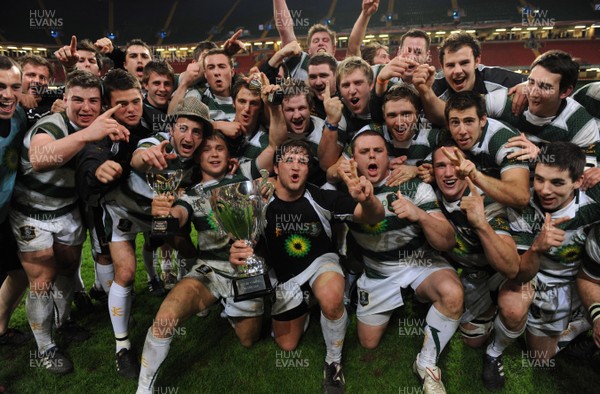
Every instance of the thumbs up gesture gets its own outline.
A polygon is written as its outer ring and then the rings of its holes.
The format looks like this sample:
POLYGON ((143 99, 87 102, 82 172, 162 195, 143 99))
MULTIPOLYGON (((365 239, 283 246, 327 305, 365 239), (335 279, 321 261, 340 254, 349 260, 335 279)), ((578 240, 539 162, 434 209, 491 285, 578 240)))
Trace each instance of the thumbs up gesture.
POLYGON ((545 213, 545 221, 540 232, 533 243, 531 248, 534 252, 541 253, 546 252, 553 247, 557 247, 561 246, 565 238, 565 231, 556 226, 571 219, 567 217, 563 217, 553 220, 550 213, 545 213))
POLYGON ((397 195, 397 199, 392 202, 391 206, 394 213, 401 219, 405 219, 411 222, 417 222, 419 219, 419 208, 417 207, 410 201, 403 196, 400 190, 398 190, 397 195))

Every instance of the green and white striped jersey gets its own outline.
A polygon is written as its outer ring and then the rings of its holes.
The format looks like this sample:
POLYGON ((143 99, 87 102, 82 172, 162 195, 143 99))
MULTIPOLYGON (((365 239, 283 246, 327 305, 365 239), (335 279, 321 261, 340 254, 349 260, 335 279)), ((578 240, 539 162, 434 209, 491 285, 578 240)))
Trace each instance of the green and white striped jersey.
MULTIPOLYGON (((560 247, 553 247, 541 257, 540 269, 537 275, 537 279, 546 285, 551 287, 560 285, 574 280, 578 272, 586 239, 586 232, 592 224, 600 222, 600 186, 596 186, 584 192, 575 190, 575 197, 568 205, 561 209, 551 213, 553 221, 564 216, 571 219, 557 226, 565 231, 565 239, 560 247)), ((541 230, 545 220, 545 214, 537 204, 534 197, 530 201, 529 205, 521 210, 507 208, 508 217, 512 234, 520 254, 528 250, 541 230)), ((531 194, 535 196, 533 189, 531 194)))
POLYGON ((64 138, 80 129, 69 121, 65 112, 52 114, 41 119, 25 134, 21 154, 19 170, 14 190, 14 196, 12 204, 13 208, 26 215, 35 215, 43 220, 49 220, 70 212, 76 205, 78 198, 75 182, 75 161, 71 160, 67 162, 61 163, 62 159, 51 149, 46 146, 40 147, 43 151, 35 153, 46 155, 46 159, 50 159, 61 164, 60 167, 48 171, 38 172, 33 170, 29 157, 31 140, 34 135, 44 133, 56 140, 64 138))
POLYGON ((573 99, 577 101, 581 105, 585 108, 588 113, 595 118, 595 119, 600 129, 600 82, 594 82, 583 86, 579 89, 572 95, 573 99))
MULTIPOLYGON (((148 216, 151 215, 151 205, 154 192, 147 182, 146 173, 141 173, 132 168, 132 169, 126 181, 121 183, 120 188, 115 189, 105 200, 109 201, 114 198, 116 202, 129 212, 148 216)), ((179 157, 167 161, 168 166, 166 170, 174 170, 179 169, 183 170, 183 175, 180 187, 185 187, 192 184, 195 163, 193 158, 183 159, 179 157)), ((166 132, 161 132, 139 141, 136 151, 147 149, 160 144, 163 141, 170 140, 170 134, 166 132)))
POLYGON ((600 134, 598 125, 592 116, 576 101, 569 97, 564 100, 556 116, 548 118, 542 118, 533 114, 528 110, 518 117, 512 113, 512 97, 507 96, 506 91, 499 90, 486 94, 486 107, 488 116, 506 122, 525 134, 530 140, 536 144, 558 141, 571 142, 585 150, 588 157, 587 162, 596 166, 597 159, 596 154, 596 145, 600 139, 600 134))
MULTIPOLYGON (((456 244, 452 251, 447 253, 450 260, 464 267, 479 269, 489 267, 481 242, 476 232, 469 222, 466 215, 460 208, 461 199, 450 203, 446 200, 441 192, 437 189, 436 193, 441 203, 441 208, 443 213, 453 226, 455 233, 456 244)), ((495 232, 500 235, 510 235, 510 230, 507 218, 506 207, 494 201, 487 196, 484 196, 484 210, 487 221, 495 232)), ((470 196, 470 189, 466 188, 463 196, 470 196)), ((478 188, 479 191, 483 196, 483 192, 478 188)))
POLYGON ((187 210, 188 214, 188 223, 192 221, 198 233, 198 242, 199 258, 206 260, 215 260, 228 261, 229 257, 230 241, 230 237, 221 230, 217 220, 210 206, 210 195, 211 191, 221 186, 248 180, 242 173, 238 171, 233 175, 228 175, 219 180, 212 180, 201 183, 203 191, 203 193, 195 186, 187 188, 184 194, 175 201, 174 206, 181 206, 187 210))
POLYGON ((478 142, 475 143, 467 153, 467 157, 475 164, 480 171, 487 175, 500 179, 500 174, 505 171, 514 168, 522 168, 529 169, 527 161, 506 158, 508 155, 518 148, 508 148, 505 146, 510 138, 520 135, 518 133, 499 121, 488 118, 478 142))
POLYGON ((235 117, 235 110, 233 106, 233 101, 232 97, 218 97, 213 94, 210 88, 207 88, 202 95, 198 89, 191 89, 186 92, 185 97, 191 96, 197 98, 209 107, 209 115, 211 120, 224 120, 233 121, 235 117))
POLYGON ((361 248, 365 264, 365 272, 367 277, 384 278, 399 270, 403 262, 420 258, 423 252, 432 250, 426 239, 422 229, 419 224, 411 222, 405 219, 399 219, 391 209, 391 204, 396 198, 399 189, 403 196, 421 209, 428 213, 440 212, 439 204, 432 186, 417 179, 412 179, 396 187, 392 187, 385 185, 387 178, 374 186, 374 192, 379 200, 383 203, 385 210, 385 219, 374 225, 362 224, 348 222, 349 229, 357 243, 361 248))
POLYGON ((431 155, 434 149, 438 144, 441 130, 425 126, 419 123, 419 128, 412 139, 403 142, 395 141, 388 130, 386 125, 383 126, 384 137, 387 143, 388 151, 390 158, 396 158, 405 155, 407 158, 406 165, 416 166, 419 161, 427 160, 431 162, 431 155))

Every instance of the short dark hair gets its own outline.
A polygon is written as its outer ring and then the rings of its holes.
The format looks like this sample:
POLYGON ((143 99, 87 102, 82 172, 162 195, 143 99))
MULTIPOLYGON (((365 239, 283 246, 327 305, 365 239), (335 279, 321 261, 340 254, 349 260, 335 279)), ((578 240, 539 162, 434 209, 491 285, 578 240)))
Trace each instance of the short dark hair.
POLYGON ((101 70, 103 66, 102 57, 100 53, 89 39, 84 39, 77 42, 77 50, 83 50, 88 51, 94 53, 95 59, 96 57, 96 62, 100 70, 101 70))
POLYGON ((225 136, 222 132, 213 129, 210 133, 203 134, 203 139, 197 151, 199 155, 205 146, 206 146, 207 142, 211 140, 220 139, 224 142, 226 147, 228 151, 228 155, 231 156, 234 150, 231 144, 231 140, 225 136))
POLYGON ((70 88, 74 87, 89 88, 97 88, 102 93, 102 83, 100 78, 96 75, 88 71, 84 70, 75 70, 70 73, 67 76, 65 84, 65 92, 68 92, 70 88))
POLYGON ((159 60, 157 61, 151 61, 147 63, 144 67, 143 74, 142 83, 146 84, 149 80, 151 71, 159 75, 166 76, 171 79, 172 82, 174 82, 174 71, 171 65, 167 62, 163 60, 159 60))
POLYGON ((561 93, 565 92, 570 87, 575 87, 578 79, 579 69, 579 64, 573 60, 570 54, 560 50, 549 50, 536 58, 530 66, 530 70, 538 65, 543 67, 552 73, 561 75, 559 87, 561 93))
MULTIPOLYGON (((245 88, 249 90, 254 94, 260 97, 261 93, 260 90, 250 87, 249 83, 242 79, 238 79, 233 85, 231 89, 231 96, 233 100, 234 103, 237 97, 237 96, 241 90, 241 89, 245 88)), ((262 99, 261 102, 262 104, 262 99)))
POLYGON ((581 178, 584 172, 586 161, 586 156, 582 148, 570 142, 556 141, 557 142, 552 142, 542 147, 536 159, 536 164, 543 164, 552 167, 556 167, 563 171, 568 170, 570 178, 574 182, 581 178))
POLYGON ((203 64, 201 65, 205 68, 206 59, 208 56, 217 55, 223 55, 227 57, 229 62, 230 67, 233 69, 233 60, 231 56, 222 48, 213 48, 215 49, 210 49, 205 55, 203 59, 203 64))
POLYGON ((148 44, 144 41, 138 38, 130 40, 126 43, 125 52, 132 46, 137 45, 137 46, 141 46, 147 49, 151 57, 152 55, 152 50, 148 44))
POLYGON ((460 50, 463 46, 467 46, 471 48, 473 53, 474 59, 478 58, 481 54, 481 46, 478 40, 470 34, 463 31, 457 31, 459 32, 452 33, 444 39, 439 48, 439 59, 443 68, 444 62, 444 55, 445 49, 452 53, 460 50))
POLYGON ((9 57, 2 55, 0 55, 0 70, 9 70, 14 67, 16 67, 21 75, 22 77, 22 71, 21 67, 16 61, 9 57))
POLYGON ((112 69, 105 75, 103 83, 104 91, 105 98, 106 102, 110 103, 111 95, 114 90, 123 91, 131 89, 135 89, 139 90, 141 95, 141 86, 137 78, 128 72, 122 69, 112 69))
POLYGON ((311 56, 310 55, 308 66, 315 65, 328 64, 333 74, 335 75, 338 63, 334 56, 328 53, 320 52, 311 56))
POLYGON ((381 138, 384 142, 384 145, 386 149, 386 152, 389 153, 387 148, 387 144, 383 135, 379 132, 375 130, 366 130, 360 132, 356 134, 352 140, 351 145, 351 151, 354 156, 355 145, 356 147, 356 141, 360 138, 366 136, 377 136, 381 138))
POLYGON ((449 119, 449 114, 451 110, 456 110, 463 111, 470 108, 475 107, 479 119, 486 115, 486 111, 485 100, 480 94, 473 91, 462 91, 455 94, 451 95, 446 104, 444 112, 446 123, 449 119))
POLYGON ((54 68, 52 64, 46 59, 38 55, 27 55, 18 59, 22 69, 26 64, 31 64, 35 66, 39 66, 46 67, 49 71, 49 77, 52 78, 54 74, 54 68))
POLYGON ((203 51, 207 50, 206 51, 217 48, 219 47, 214 42, 210 41, 202 41, 194 48, 193 53, 193 59, 197 61, 199 60, 199 58, 203 51))
POLYGON ((405 39, 408 37, 418 38, 422 38, 425 40, 426 44, 426 50, 429 50, 431 40, 429 36, 425 31, 418 29, 411 29, 401 36, 400 44, 401 48, 405 39))
POLYGON ((374 65, 374 59, 380 49, 384 49, 387 52, 389 52, 389 48, 386 46, 376 41, 369 43, 365 45, 361 51, 361 56, 365 61, 371 65, 374 65))
POLYGON ((421 111, 423 106, 419 95, 416 89, 411 85, 395 85, 387 91, 384 97, 383 102, 383 107, 385 107, 385 104, 390 101, 398 101, 403 99, 408 100, 415 108, 418 115, 421 111))
POLYGON ((309 143, 303 139, 299 139, 295 138, 294 139, 290 138, 285 141, 276 149, 276 153, 273 160, 275 167, 281 159, 286 153, 301 150, 305 150, 308 157, 309 166, 313 162, 314 158, 309 143))

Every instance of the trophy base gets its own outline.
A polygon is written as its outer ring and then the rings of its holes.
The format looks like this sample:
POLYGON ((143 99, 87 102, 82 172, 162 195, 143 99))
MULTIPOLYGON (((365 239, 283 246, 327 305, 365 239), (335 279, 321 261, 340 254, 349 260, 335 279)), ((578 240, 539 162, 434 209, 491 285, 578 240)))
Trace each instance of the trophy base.
POLYGON ((237 302, 269 295, 273 292, 273 288, 272 288, 268 273, 258 275, 232 279, 232 283, 234 294, 234 302, 237 302))
POLYGON ((162 239, 174 236, 180 233, 179 220, 173 217, 159 218, 154 217, 152 221, 151 232, 151 237, 158 239, 162 239))

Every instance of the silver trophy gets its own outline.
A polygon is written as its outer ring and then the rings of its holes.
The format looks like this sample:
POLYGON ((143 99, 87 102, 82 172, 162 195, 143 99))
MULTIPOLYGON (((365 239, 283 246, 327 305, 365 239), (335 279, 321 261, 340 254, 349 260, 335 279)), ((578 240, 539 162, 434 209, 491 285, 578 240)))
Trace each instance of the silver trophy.
MULTIPOLYGON (((262 213, 265 203, 261 191, 265 194, 265 188, 269 188, 263 182, 255 181, 246 181, 222 186, 212 190, 210 198, 210 206, 222 230, 233 239, 244 240, 248 245, 252 246, 255 240, 260 233, 262 226, 262 213)), ((235 302, 259 297, 270 294, 273 290, 269 279, 268 268, 263 258, 253 255, 246 259, 246 264, 235 267, 236 271, 232 278, 232 282, 235 302)))
MULTIPOLYGON (((175 170, 152 170, 146 173, 146 180, 151 189, 158 195, 170 195, 175 197, 183 176, 183 172, 180 168, 175 170)), ((179 231, 179 220, 170 216, 153 217, 151 231, 151 238, 158 239, 162 239, 176 235, 179 231)))

